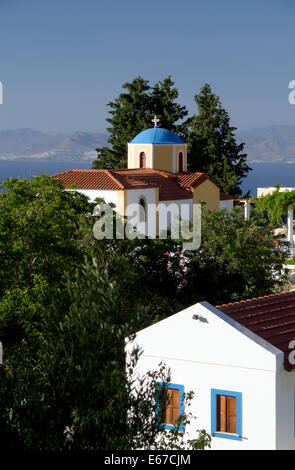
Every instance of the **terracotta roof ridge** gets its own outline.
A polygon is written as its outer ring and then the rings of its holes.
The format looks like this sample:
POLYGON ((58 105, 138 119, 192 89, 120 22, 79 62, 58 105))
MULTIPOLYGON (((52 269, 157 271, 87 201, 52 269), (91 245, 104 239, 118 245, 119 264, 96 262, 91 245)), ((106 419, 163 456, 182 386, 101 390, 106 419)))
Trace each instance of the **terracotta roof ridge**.
POLYGON ((193 174, 206 174, 205 172, 197 171, 189 171, 191 170, 187 171, 180 172, 180 174, 184 175, 193 174))
POLYGON ((259 299, 256 302, 254 297, 254 302, 247 304, 242 303, 228 304, 222 307, 230 308, 233 313, 237 313, 241 312, 241 307, 243 306, 243 310, 244 315, 248 316, 253 314, 253 311, 255 311, 256 316, 263 314, 265 310, 263 310, 267 307, 269 313, 275 312, 279 305, 281 311, 287 308, 291 308, 295 307, 295 297, 291 296, 286 298, 282 296, 276 297, 275 299, 267 297, 264 301, 259 299), (288 306, 286 307, 282 306, 286 301, 288 299, 288 306), (228 307, 225 306, 228 305, 228 307))
POLYGON ((117 171, 119 172, 126 171, 143 171, 148 170, 153 171, 157 171, 152 168, 148 167, 144 168, 114 168, 109 170, 113 171, 117 171))
POLYGON ((152 170, 166 178, 170 178, 174 179, 178 176, 174 173, 163 170, 155 169, 152 170))
POLYGON ((233 306, 243 305, 251 302, 265 300, 270 299, 276 297, 274 298, 284 297, 293 293, 295 297, 295 290, 290 290, 292 291, 281 292, 264 296, 256 297, 249 299, 233 302, 232 302, 225 304, 217 305, 214 307, 219 308, 233 306))
POLYGON ((121 189, 125 189, 125 187, 111 172, 112 170, 105 169, 104 171, 111 177, 111 179, 119 185, 121 189))
POLYGON ((71 168, 70 170, 66 170, 62 172, 59 172, 55 174, 50 176, 52 178, 54 178, 56 176, 67 174, 73 171, 71 168))
POLYGON ((88 171, 103 172, 107 170, 103 169, 95 169, 89 168, 91 169, 73 169, 65 171, 67 172, 90 172, 88 171))

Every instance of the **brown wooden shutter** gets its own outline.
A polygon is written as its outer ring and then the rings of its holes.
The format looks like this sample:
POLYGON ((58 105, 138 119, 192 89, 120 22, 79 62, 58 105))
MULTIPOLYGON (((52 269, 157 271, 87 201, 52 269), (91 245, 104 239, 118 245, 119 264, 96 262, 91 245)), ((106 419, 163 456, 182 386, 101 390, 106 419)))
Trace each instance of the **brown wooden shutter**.
POLYGON ((173 389, 172 392, 172 423, 175 424, 178 419, 179 415, 179 390, 177 389, 173 389))
POLYGON ((166 408, 166 424, 170 425, 174 425, 177 420, 179 416, 179 390, 177 389, 168 389, 169 402, 166 408))
POLYGON ((168 389, 168 402, 166 408, 166 418, 165 420, 166 424, 172 424, 172 399, 171 401, 172 395, 172 390, 170 389, 168 389))
POLYGON ((236 433, 236 399, 237 398, 228 396, 227 399, 227 432, 232 433, 236 433))
POLYGON ((226 396, 221 395, 217 395, 216 400, 217 398, 217 423, 216 430, 222 432, 226 432, 227 430, 226 421, 226 396))

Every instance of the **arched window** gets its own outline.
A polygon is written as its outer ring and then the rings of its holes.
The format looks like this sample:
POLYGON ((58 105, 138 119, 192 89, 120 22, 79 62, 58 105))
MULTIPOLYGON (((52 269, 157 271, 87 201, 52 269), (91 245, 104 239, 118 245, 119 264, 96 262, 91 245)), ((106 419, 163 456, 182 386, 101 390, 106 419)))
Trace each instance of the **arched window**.
POLYGON ((141 197, 139 201, 140 210, 139 215, 139 222, 145 222, 146 220, 146 205, 145 198, 143 197, 141 197))
POLYGON ((140 154, 139 161, 139 167, 142 168, 146 168, 146 156, 145 152, 141 152, 140 154))
POLYGON ((178 156, 178 171, 181 172, 183 171, 183 154, 181 151, 178 156))

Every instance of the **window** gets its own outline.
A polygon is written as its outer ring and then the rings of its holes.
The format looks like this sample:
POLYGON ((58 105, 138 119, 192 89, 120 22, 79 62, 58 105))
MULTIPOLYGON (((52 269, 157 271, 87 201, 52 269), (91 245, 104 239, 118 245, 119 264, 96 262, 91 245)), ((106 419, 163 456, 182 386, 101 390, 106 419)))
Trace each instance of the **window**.
POLYGON ((145 222, 146 220, 146 203, 144 197, 141 197, 139 201, 139 210, 140 208, 139 217, 139 222, 145 222))
POLYGON ((141 152, 139 158, 139 167, 142 168, 146 168, 146 156, 145 152, 141 152))
POLYGON ((178 172, 182 172, 183 170, 183 154, 181 151, 178 156, 178 172))
POLYGON ((171 426, 175 425, 179 417, 179 390, 177 389, 168 389, 168 391, 169 401, 165 411, 165 424, 171 426))
POLYGON ((234 434, 236 433, 236 397, 227 396, 221 395, 216 395, 216 431, 222 432, 226 432, 234 434))
POLYGON ((220 437, 232 439, 241 440, 241 393, 221 390, 211 389, 211 434, 216 437, 220 437))
MULTIPOLYGON (((167 388, 168 396, 168 404, 166 403, 163 405, 165 408, 162 407, 163 415, 165 419, 164 425, 165 429, 173 429, 179 417, 183 415, 184 408, 183 405, 183 399, 184 389, 183 385, 168 383, 170 384, 166 384, 167 388)), ((181 423, 179 429, 183 433, 183 427, 181 423)), ((161 382, 160 385, 164 385, 161 382)))

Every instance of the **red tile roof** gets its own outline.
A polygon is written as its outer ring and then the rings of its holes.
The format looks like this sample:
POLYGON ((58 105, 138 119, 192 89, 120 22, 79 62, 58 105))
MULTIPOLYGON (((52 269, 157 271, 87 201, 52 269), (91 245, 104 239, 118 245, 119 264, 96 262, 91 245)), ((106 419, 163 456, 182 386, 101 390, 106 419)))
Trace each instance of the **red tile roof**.
POLYGON ((207 179, 208 179, 207 175, 205 173, 195 172, 183 172, 178 175, 178 179, 180 186, 187 188, 195 188, 207 179))
POLYGON ((81 170, 73 169, 53 175, 52 174, 52 178, 60 179, 63 183, 64 187, 67 188, 75 183, 77 189, 104 190, 120 190, 124 189, 123 185, 113 177, 109 170, 81 170))
POLYGON ((104 169, 98 170, 84 170, 76 169, 67 171, 53 175, 52 178, 56 178, 62 180, 65 188, 75 184, 77 189, 102 190, 142 189, 159 187, 159 199, 162 201, 192 199, 192 189, 199 185, 208 178, 204 173, 190 172, 186 172, 175 174, 168 172, 147 168, 145 169, 124 169, 120 170, 112 169, 108 170, 104 169))
POLYGON ((288 356, 292 349, 289 349, 289 342, 295 339, 295 290, 280 293, 222 305, 218 305, 217 308, 280 350, 284 352, 285 362, 286 369, 295 369, 295 365, 289 364, 288 356))

